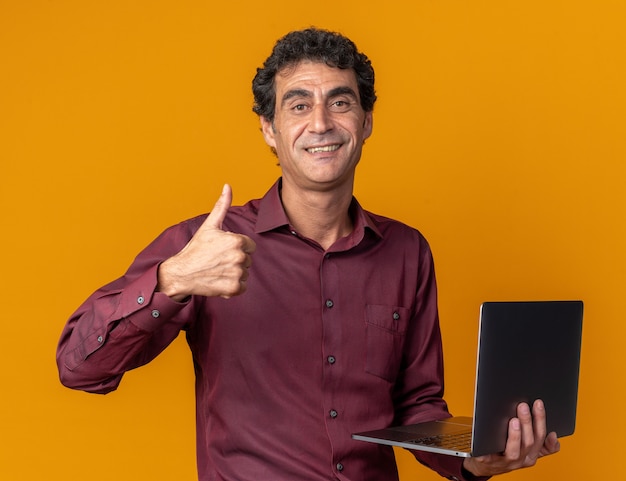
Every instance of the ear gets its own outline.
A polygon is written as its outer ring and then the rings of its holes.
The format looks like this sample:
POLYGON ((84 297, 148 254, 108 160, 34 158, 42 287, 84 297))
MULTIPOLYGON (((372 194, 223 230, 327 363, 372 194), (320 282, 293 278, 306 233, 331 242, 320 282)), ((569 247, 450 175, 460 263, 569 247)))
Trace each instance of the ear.
POLYGON ((272 122, 264 116, 260 116, 261 130, 263 134, 264 138, 266 142, 270 147, 274 149, 276 148, 275 133, 274 127, 272 122))
POLYGON ((371 111, 369 112, 365 112, 365 118, 363 126, 363 140, 364 140, 368 139, 371 135, 373 130, 373 112, 371 111))

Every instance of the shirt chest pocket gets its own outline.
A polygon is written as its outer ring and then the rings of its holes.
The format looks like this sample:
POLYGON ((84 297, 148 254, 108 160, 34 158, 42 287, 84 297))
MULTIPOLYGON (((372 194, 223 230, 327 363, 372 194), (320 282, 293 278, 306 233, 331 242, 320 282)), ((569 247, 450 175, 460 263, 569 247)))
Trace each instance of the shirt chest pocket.
POLYGON ((409 310, 403 307, 384 305, 367 305, 365 314, 366 324, 366 372, 394 383, 401 364, 404 340, 409 320, 409 310))

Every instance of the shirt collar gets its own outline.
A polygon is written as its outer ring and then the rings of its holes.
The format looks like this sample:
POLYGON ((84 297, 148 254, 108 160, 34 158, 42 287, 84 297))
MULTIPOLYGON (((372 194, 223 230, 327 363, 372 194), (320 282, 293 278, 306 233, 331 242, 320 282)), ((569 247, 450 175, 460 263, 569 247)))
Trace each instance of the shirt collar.
POLYGON ((280 227, 289 225, 289 220, 284 210, 280 196, 280 191, 282 179, 278 179, 270 189, 260 201, 258 209, 258 215, 255 230, 256 234, 270 231, 280 227))
MULTIPOLYGON (((285 226, 289 226, 289 220, 285 212, 280 196, 280 192, 282 179, 278 179, 261 200, 259 204, 257 221, 255 228, 255 233, 264 233, 285 226)), ((357 244, 363 237, 366 229, 370 230, 379 238, 383 237, 374 220, 361 206, 354 196, 350 207, 350 211, 354 224, 354 229, 351 237, 358 239, 357 244)))

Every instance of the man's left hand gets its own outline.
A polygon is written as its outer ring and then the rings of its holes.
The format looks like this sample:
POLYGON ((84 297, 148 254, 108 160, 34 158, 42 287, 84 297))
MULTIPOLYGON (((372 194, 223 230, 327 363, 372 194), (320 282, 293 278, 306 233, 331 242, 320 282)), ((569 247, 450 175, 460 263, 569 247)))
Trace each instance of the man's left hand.
POLYGON ((493 454, 477 457, 465 458, 463 465, 464 469, 476 476, 491 476, 535 465, 538 458, 558 452, 561 448, 556 433, 552 432, 547 435, 545 406, 541 400, 535 400, 532 409, 532 416, 528 404, 522 402, 517 408, 517 417, 510 420, 509 424, 507 441, 504 452, 500 454, 493 454))

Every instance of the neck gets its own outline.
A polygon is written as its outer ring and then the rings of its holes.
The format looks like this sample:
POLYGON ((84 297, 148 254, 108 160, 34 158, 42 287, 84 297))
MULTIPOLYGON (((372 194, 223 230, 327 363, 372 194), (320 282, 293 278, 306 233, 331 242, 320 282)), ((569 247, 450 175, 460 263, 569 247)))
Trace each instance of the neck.
POLYGON ((326 250, 339 239, 349 234, 353 227, 349 212, 349 208, 352 198, 352 188, 323 191, 309 191, 293 190, 283 183, 282 194, 282 202, 291 224, 299 234, 315 241, 326 250))

